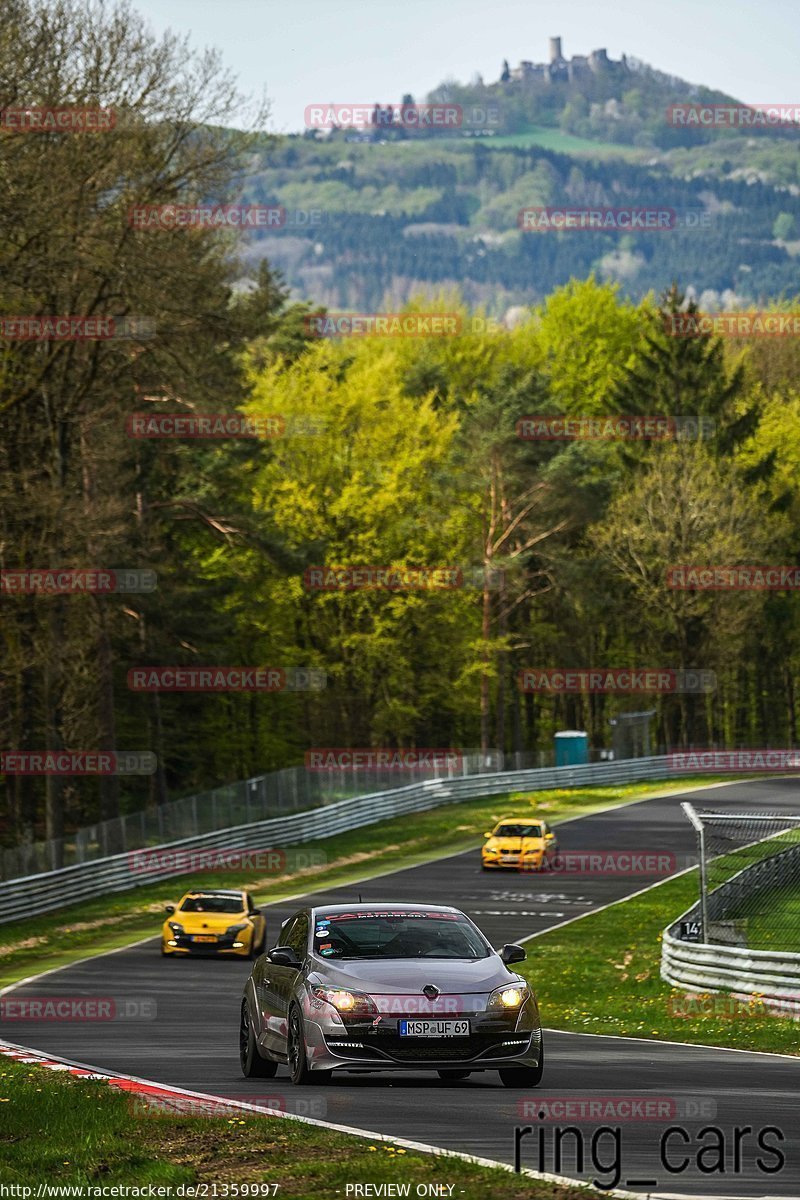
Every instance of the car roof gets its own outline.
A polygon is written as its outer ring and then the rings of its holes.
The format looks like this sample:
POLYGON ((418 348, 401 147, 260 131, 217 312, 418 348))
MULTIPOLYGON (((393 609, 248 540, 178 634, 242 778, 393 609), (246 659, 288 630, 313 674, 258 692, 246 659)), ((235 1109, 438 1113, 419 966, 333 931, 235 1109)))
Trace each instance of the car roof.
POLYGON ((545 823, 545 819, 536 815, 524 814, 512 814, 501 818, 495 823, 498 825, 506 822, 525 823, 536 823, 541 824, 545 823))
POLYGON ((184 898, 195 897, 212 897, 216 896, 220 897, 241 899, 246 893, 242 890, 229 890, 209 888, 207 889, 202 888, 200 889, 191 889, 185 894, 184 898))
POLYGON ((315 912, 323 909, 327 912, 333 913, 340 912, 362 912, 366 913, 388 909, 394 909, 410 911, 438 911, 446 913, 460 913, 461 911, 453 906, 437 904, 417 903, 409 903, 401 901, 377 901, 372 903, 359 902, 354 904, 321 904, 308 907, 305 911, 315 912))

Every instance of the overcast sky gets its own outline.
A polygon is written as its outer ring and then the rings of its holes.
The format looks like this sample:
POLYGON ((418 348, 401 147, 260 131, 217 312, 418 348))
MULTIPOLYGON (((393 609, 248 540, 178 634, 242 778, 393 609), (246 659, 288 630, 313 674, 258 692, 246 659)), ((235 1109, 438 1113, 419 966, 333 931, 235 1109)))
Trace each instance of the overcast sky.
POLYGON ((271 128, 280 133, 302 129, 304 107, 313 102, 363 103, 397 101, 408 91, 418 100, 447 77, 468 82, 477 71, 488 83, 497 79, 504 57, 515 67, 519 60, 546 61, 549 36, 562 36, 565 57, 605 47, 614 60, 624 51, 666 72, 719 89, 750 103, 800 104, 800 0, 614 0, 609 6, 598 0, 302 0, 132 0, 156 31, 189 32, 196 47, 217 45, 245 91, 260 97, 265 90, 272 107, 271 128))

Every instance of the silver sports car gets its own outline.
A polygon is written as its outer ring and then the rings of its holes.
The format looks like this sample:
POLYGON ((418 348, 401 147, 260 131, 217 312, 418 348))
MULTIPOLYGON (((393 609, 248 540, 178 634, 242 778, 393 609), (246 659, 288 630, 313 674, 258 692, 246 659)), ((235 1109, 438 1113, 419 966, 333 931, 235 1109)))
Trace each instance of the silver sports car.
POLYGON ((526 981, 508 968, 526 957, 523 948, 512 944, 496 952, 471 920, 455 908, 437 905, 355 904, 303 908, 283 924, 277 946, 256 960, 241 1003, 240 1058, 244 1076, 273 1077, 279 1063, 287 1064, 294 1084, 327 1083, 334 1071, 436 1071, 444 1079, 463 1079, 475 1071, 498 1070, 504 1085, 530 1087, 540 1084, 543 1068, 543 1040, 536 998, 526 981))

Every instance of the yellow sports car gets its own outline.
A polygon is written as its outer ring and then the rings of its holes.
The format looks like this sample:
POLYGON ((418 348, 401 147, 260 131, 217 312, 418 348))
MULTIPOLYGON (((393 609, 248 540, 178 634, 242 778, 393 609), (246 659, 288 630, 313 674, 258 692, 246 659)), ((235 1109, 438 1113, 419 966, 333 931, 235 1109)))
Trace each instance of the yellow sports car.
POLYGON ((556 836, 544 821, 533 821, 527 816, 508 816, 499 821, 493 830, 484 834, 486 840, 481 850, 481 865, 484 870, 497 869, 540 870, 547 857, 557 852, 558 844, 556 836))
POLYGON ((256 908, 250 895, 241 890, 200 889, 187 892, 177 906, 170 904, 165 907, 167 917, 162 928, 161 955, 224 955, 255 958, 264 951, 266 936, 266 920, 256 908))

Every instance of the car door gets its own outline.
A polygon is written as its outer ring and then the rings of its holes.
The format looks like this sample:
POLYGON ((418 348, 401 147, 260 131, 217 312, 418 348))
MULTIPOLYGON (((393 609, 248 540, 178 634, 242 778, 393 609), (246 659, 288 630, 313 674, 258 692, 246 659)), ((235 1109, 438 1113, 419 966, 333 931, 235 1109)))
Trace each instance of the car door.
MULTIPOLYGON (((281 1027, 286 1023, 279 997, 279 992, 284 982, 281 972, 286 969, 270 961, 268 952, 257 960, 254 979, 258 978, 259 995, 263 1017, 262 1025, 263 1031, 262 1045, 267 1050, 279 1055, 285 1053, 285 1032, 281 1027)), ((294 915, 284 923, 275 944, 279 946, 285 944, 285 937, 297 919, 294 915)))
MULTIPOLYGON (((276 1052, 285 1056, 287 1052, 288 1011, 294 989, 298 976, 298 969, 269 962, 270 991, 274 999, 274 1007, 275 1013, 274 1028, 276 1040, 275 1047, 276 1052)), ((306 958, 309 933, 309 918, 307 912, 301 912, 289 921, 282 929, 278 945, 291 947, 302 962, 306 958)))
POLYGON ((268 976, 269 961, 266 956, 261 956, 254 964, 250 979, 257 1006, 257 1014, 253 1022, 258 1042, 263 1047, 267 1049, 270 1043, 269 1038, 270 1019, 275 1015, 269 990, 270 982, 268 976))

